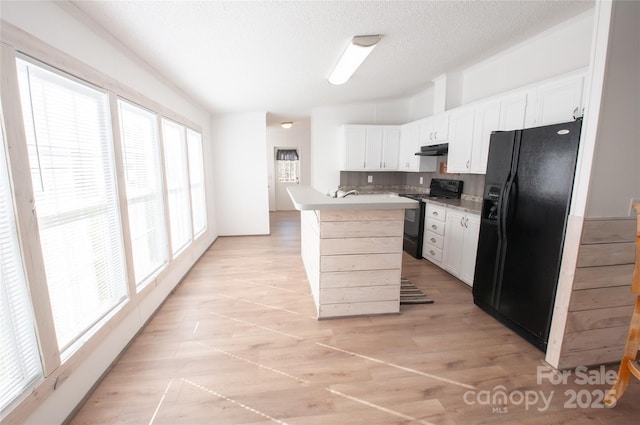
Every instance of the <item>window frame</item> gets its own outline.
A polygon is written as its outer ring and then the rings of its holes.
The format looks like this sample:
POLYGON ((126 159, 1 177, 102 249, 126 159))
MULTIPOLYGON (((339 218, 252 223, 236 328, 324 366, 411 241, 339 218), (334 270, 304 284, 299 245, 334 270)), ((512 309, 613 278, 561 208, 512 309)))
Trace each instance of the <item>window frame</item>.
POLYGON ((161 117, 158 113, 123 97, 113 96, 112 104, 113 116, 118 116, 114 121, 114 126, 118 129, 117 137, 114 137, 117 162, 120 166, 119 180, 123 182, 121 186, 125 193, 120 195, 124 202, 123 214, 127 213, 126 225, 124 230, 127 258, 127 263, 130 279, 133 283, 130 287, 131 291, 139 292, 156 279, 167 267, 171 260, 170 244, 168 230, 168 211, 166 207, 166 181, 164 167, 164 156, 160 123, 161 117), (159 187, 159 195, 161 206, 163 238, 160 239, 165 245, 163 262, 139 281, 136 276, 135 265, 135 258, 133 250, 133 238, 129 211, 130 201, 127 185, 128 180, 127 173, 123 124, 123 117, 121 111, 122 103, 130 108, 137 108, 154 116, 157 156, 157 175, 159 187))
MULTIPOLYGON (((119 251, 109 251, 108 257, 113 257, 115 268, 120 263, 122 281, 119 288, 110 283, 106 286, 111 291, 122 291, 120 297, 109 306, 105 306, 98 315, 83 328, 78 330, 72 338, 59 341, 62 330, 55 327, 61 361, 65 360, 83 344, 100 326, 130 299, 127 268, 127 257, 125 252, 122 228, 123 219, 119 194, 113 127, 115 120, 111 113, 111 103, 109 93, 104 89, 29 57, 18 54, 16 58, 16 70, 19 74, 18 63, 24 63, 27 68, 27 81, 31 78, 28 67, 32 66, 55 79, 60 79, 62 83, 77 87, 80 91, 91 92, 101 99, 103 116, 96 118, 97 122, 103 120, 104 134, 100 134, 103 138, 96 144, 100 153, 99 162, 104 167, 101 171, 105 173, 103 181, 107 181, 107 185, 97 189, 104 189, 104 200, 97 195, 85 204, 78 202, 76 208, 55 212, 50 217, 40 213, 46 210, 46 204, 42 204, 36 211, 40 241, 39 245, 42 261, 46 264, 43 240, 41 230, 45 229, 49 232, 57 232, 60 226, 72 223, 84 224, 86 220, 101 219, 112 223, 111 232, 115 232, 117 239, 111 247, 119 251), (108 205, 111 200, 115 205, 108 205), (52 223, 51 227, 46 223, 52 223)), ((55 324, 54 308, 51 303, 53 301, 48 277, 45 270, 45 283, 48 289, 48 298, 51 306, 52 318, 55 324)), ((32 185, 34 204, 38 208, 38 193, 32 185)), ((29 109, 33 107, 33 94, 29 85, 27 94, 31 103, 29 109)), ((37 139, 35 139, 37 154, 37 166, 40 167, 40 153, 37 139)), ((25 142, 29 153, 29 141, 26 137, 25 142)), ((28 163, 32 169, 34 165, 29 157, 28 163)), ((64 148, 51 145, 51 150, 64 148)), ((34 123, 34 137, 37 137, 37 130, 34 123)), ((96 290, 99 291, 100 283, 96 281, 96 290)), ((40 174, 40 185, 45 181, 40 174)), ((31 119, 36 120, 32 110, 31 119)), ((33 184, 33 172, 31 172, 31 179, 33 184)), ((32 124, 25 122, 25 127, 32 124)), ((77 169, 72 167, 70 173, 77 169)), ((62 290, 69 289, 65 285, 62 290)), ((74 195, 74 199, 81 199, 74 195)), ((72 88, 66 87, 72 92, 72 88)))
MULTIPOLYGON (((43 378, 34 384, 30 392, 26 391, 14 405, 0 409, 0 421, 11 423, 22 423, 53 394, 55 388, 69 376, 75 376, 80 365, 87 360, 96 361, 94 356, 107 338, 111 338, 116 328, 122 330, 125 322, 134 315, 145 320, 153 314, 149 307, 156 306, 158 297, 166 298, 166 291, 179 283, 177 272, 184 274, 185 266, 191 265, 206 251, 207 242, 190 245, 183 250, 197 255, 183 255, 181 259, 170 258, 166 268, 158 273, 153 284, 149 284, 136 293, 130 291, 131 296, 121 307, 95 327, 95 332, 87 336, 81 349, 74 352, 62 361, 57 345, 44 274, 44 266, 40 252, 40 237, 31 195, 33 191, 21 109, 14 106, 20 102, 17 77, 16 58, 21 55, 31 58, 55 69, 108 91, 112 118, 117 116, 114 112, 116 96, 121 96, 151 110, 160 117, 167 117, 196 131, 202 132, 201 126, 141 93, 137 90, 76 58, 23 31, 10 23, 4 21, 0 49, 0 73, 3 77, 3 83, 0 87, 0 101, 4 109, 10 169, 16 214, 30 296, 34 310, 35 321, 44 373, 43 378)), ((123 190, 121 161, 116 159, 118 190, 122 217, 126 217, 126 205, 122 201, 123 190)), ((116 120, 112 120, 114 150, 117 154, 116 120)), ((123 234, 128 230, 128 219, 121 221, 123 234)), ((127 265, 131 261, 125 237, 125 249, 127 265)), ((122 335, 113 340, 121 343, 122 335)), ((214 236, 209 234, 210 243, 214 236)))

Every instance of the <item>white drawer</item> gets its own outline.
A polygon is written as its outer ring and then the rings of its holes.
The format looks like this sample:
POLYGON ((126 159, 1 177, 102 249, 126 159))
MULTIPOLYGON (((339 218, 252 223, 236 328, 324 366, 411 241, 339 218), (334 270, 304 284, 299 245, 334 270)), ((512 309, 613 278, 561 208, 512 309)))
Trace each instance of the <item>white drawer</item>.
POLYGON ((425 227, 425 232, 428 231, 433 232, 440 235, 444 235, 445 226, 445 222, 438 220, 429 218, 426 220, 425 227))
POLYGON ((429 203, 427 205, 426 217, 430 218, 434 218, 443 221, 447 220, 446 219, 446 208, 441 206, 429 203))
POLYGON ((423 257, 426 259, 436 262, 440 263, 442 259, 442 250, 431 245, 427 245, 423 247, 423 257))
POLYGON ((443 247, 444 239, 443 235, 441 235, 431 231, 427 231, 426 230, 424 239, 425 245, 435 246, 437 248, 442 249, 443 247))

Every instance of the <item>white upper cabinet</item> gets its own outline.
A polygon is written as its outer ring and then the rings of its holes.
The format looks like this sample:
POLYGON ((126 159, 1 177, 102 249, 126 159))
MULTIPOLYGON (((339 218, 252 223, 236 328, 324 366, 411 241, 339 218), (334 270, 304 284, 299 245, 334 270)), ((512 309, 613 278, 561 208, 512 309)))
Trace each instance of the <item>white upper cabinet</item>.
POLYGON ((540 126, 553 124, 575 120, 574 116, 582 116, 583 100, 583 91, 585 79, 583 73, 553 80, 538 86, 536 92, 536 104, 534 109, 533 126, 540 126))
POLYGON ((376 170, 418 172, 435 172, 437 167, 437 157, 415 156, 421 147, 449 142, 447 171, 453 173, 468 173, 485 174, 486 170, 491 131, 499 130, 513 130, 572 121, 577 116, 582 116, 583 93, 585 80, 585 71, 575 72, 493 98, 460 107, 453 110, 398 126, 370 125, 344 125, 343 132, 345 160, 342 169, 356 171, 376 170))
POLYGON ((370 170, 378 170, 382 168, 382 157, 384 130, 378 126, 367 126, 366 131, 365 165, 365 169, 370 170))
POLYGON ((584 79, 584 73, 581 72, 548 81, 544 83, 488 100, 459 108, 450 112, 450 117, 448 171, 458 173, 470 173, 485 174, 486 169, 491 132, 497 130, 513 130, 570 121, 574 119, 574 114, 581 114, 584 79), (470 136, 470 126, 474 126, 470 136))
POLYGON ((450 116, 449 139, 447 173, 467 173, 471 172, 471 157, 473 148, 474 130, 474 126, 476 107, 463 107, 455 110, 450 116))
POLYGON ((366 126, 350 125, 341 127, 342 137, 342 141, 344 148, 344 161, 343 168, 347 170, 364 170, 366 161, 365 155, 366 153, 366 126))
POLYGON ((535 91, 529 90, 514 93, 500 98, 500 114, 499 125, 494 129, 503 130, 513 130, 522 129, 528 126, 526 120, 527 104, 528 100, 535 97, 535 91))
POLYGON ((415 121, 401 126, 400 142, 399 167, 399 171, 416 171, 419 166, 419 157, 415 155, 420 146, 419 141, 419 121, 415 121))
POLYGON ((443 113, 434 116, 419 120, 419 142, 420 146, 428 146, 442 143, 448 140, 449 130, 449 113, 443 113))
POLYGON ((401 126, 400 139, 400 149, 398 170, 409 172, 435 172, 437 167, 437 157, 421 157, 414 154, 420 150, 420 126, 423 120, 419 120, 401 126))
POLYGON ((500 129, 501 107, 501 100, 494 100, 478 105, 476 109, 474 124, 474 132, 472 140, 470 172, 482 174, 486 173, 487 162, 488 158, 489 143, 491 132, 500 129))
POLYGON ((352 171, 364 171, 368 170, 387 171, 397 171, 400 143, 400 126, 360 125, 345 125, 341 127, 341 142, 343 146, 344 157, 342 169, 352 171))
POLYGON ((382 162, 382 168, 386 170, 398 170, 399 166, 400 136, 400 128, 396 126, 391 127, 385 126, 383 130, 382 162))

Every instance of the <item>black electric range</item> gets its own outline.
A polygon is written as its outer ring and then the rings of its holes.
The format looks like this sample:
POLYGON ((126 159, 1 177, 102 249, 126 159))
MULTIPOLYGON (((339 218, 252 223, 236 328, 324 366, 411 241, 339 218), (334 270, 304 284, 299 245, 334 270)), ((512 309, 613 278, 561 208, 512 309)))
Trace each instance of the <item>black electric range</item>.
POLYGON ((422 198, 436 198, 459 199, 462 193, 463 181, 458 180, 438 179, 433 178, 430 183, 430 189, 429 194, 419 193, 401 193, 398 195, 419 201, 419 207, 412 209, 405 209, 403 244, 404 250, 416 258, 422 258, 422 251, 424 227, 425 207, 425 203, 421 202, 422 198))

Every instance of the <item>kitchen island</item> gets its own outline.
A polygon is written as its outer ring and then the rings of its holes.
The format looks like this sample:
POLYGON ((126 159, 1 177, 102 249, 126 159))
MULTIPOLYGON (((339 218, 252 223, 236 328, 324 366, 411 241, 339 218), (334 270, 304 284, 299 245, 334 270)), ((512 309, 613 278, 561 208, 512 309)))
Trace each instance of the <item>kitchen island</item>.
POLYGON ((301 214, 301 254, 316 307, 318 319, 339 317, 399 313, 404 215, 404 208, 417 208, 417 201, 391 194, 371 195, 353 195, 342 198, 333 198, 307 186, 294 186, 287 189, 295 207, 301 214))

